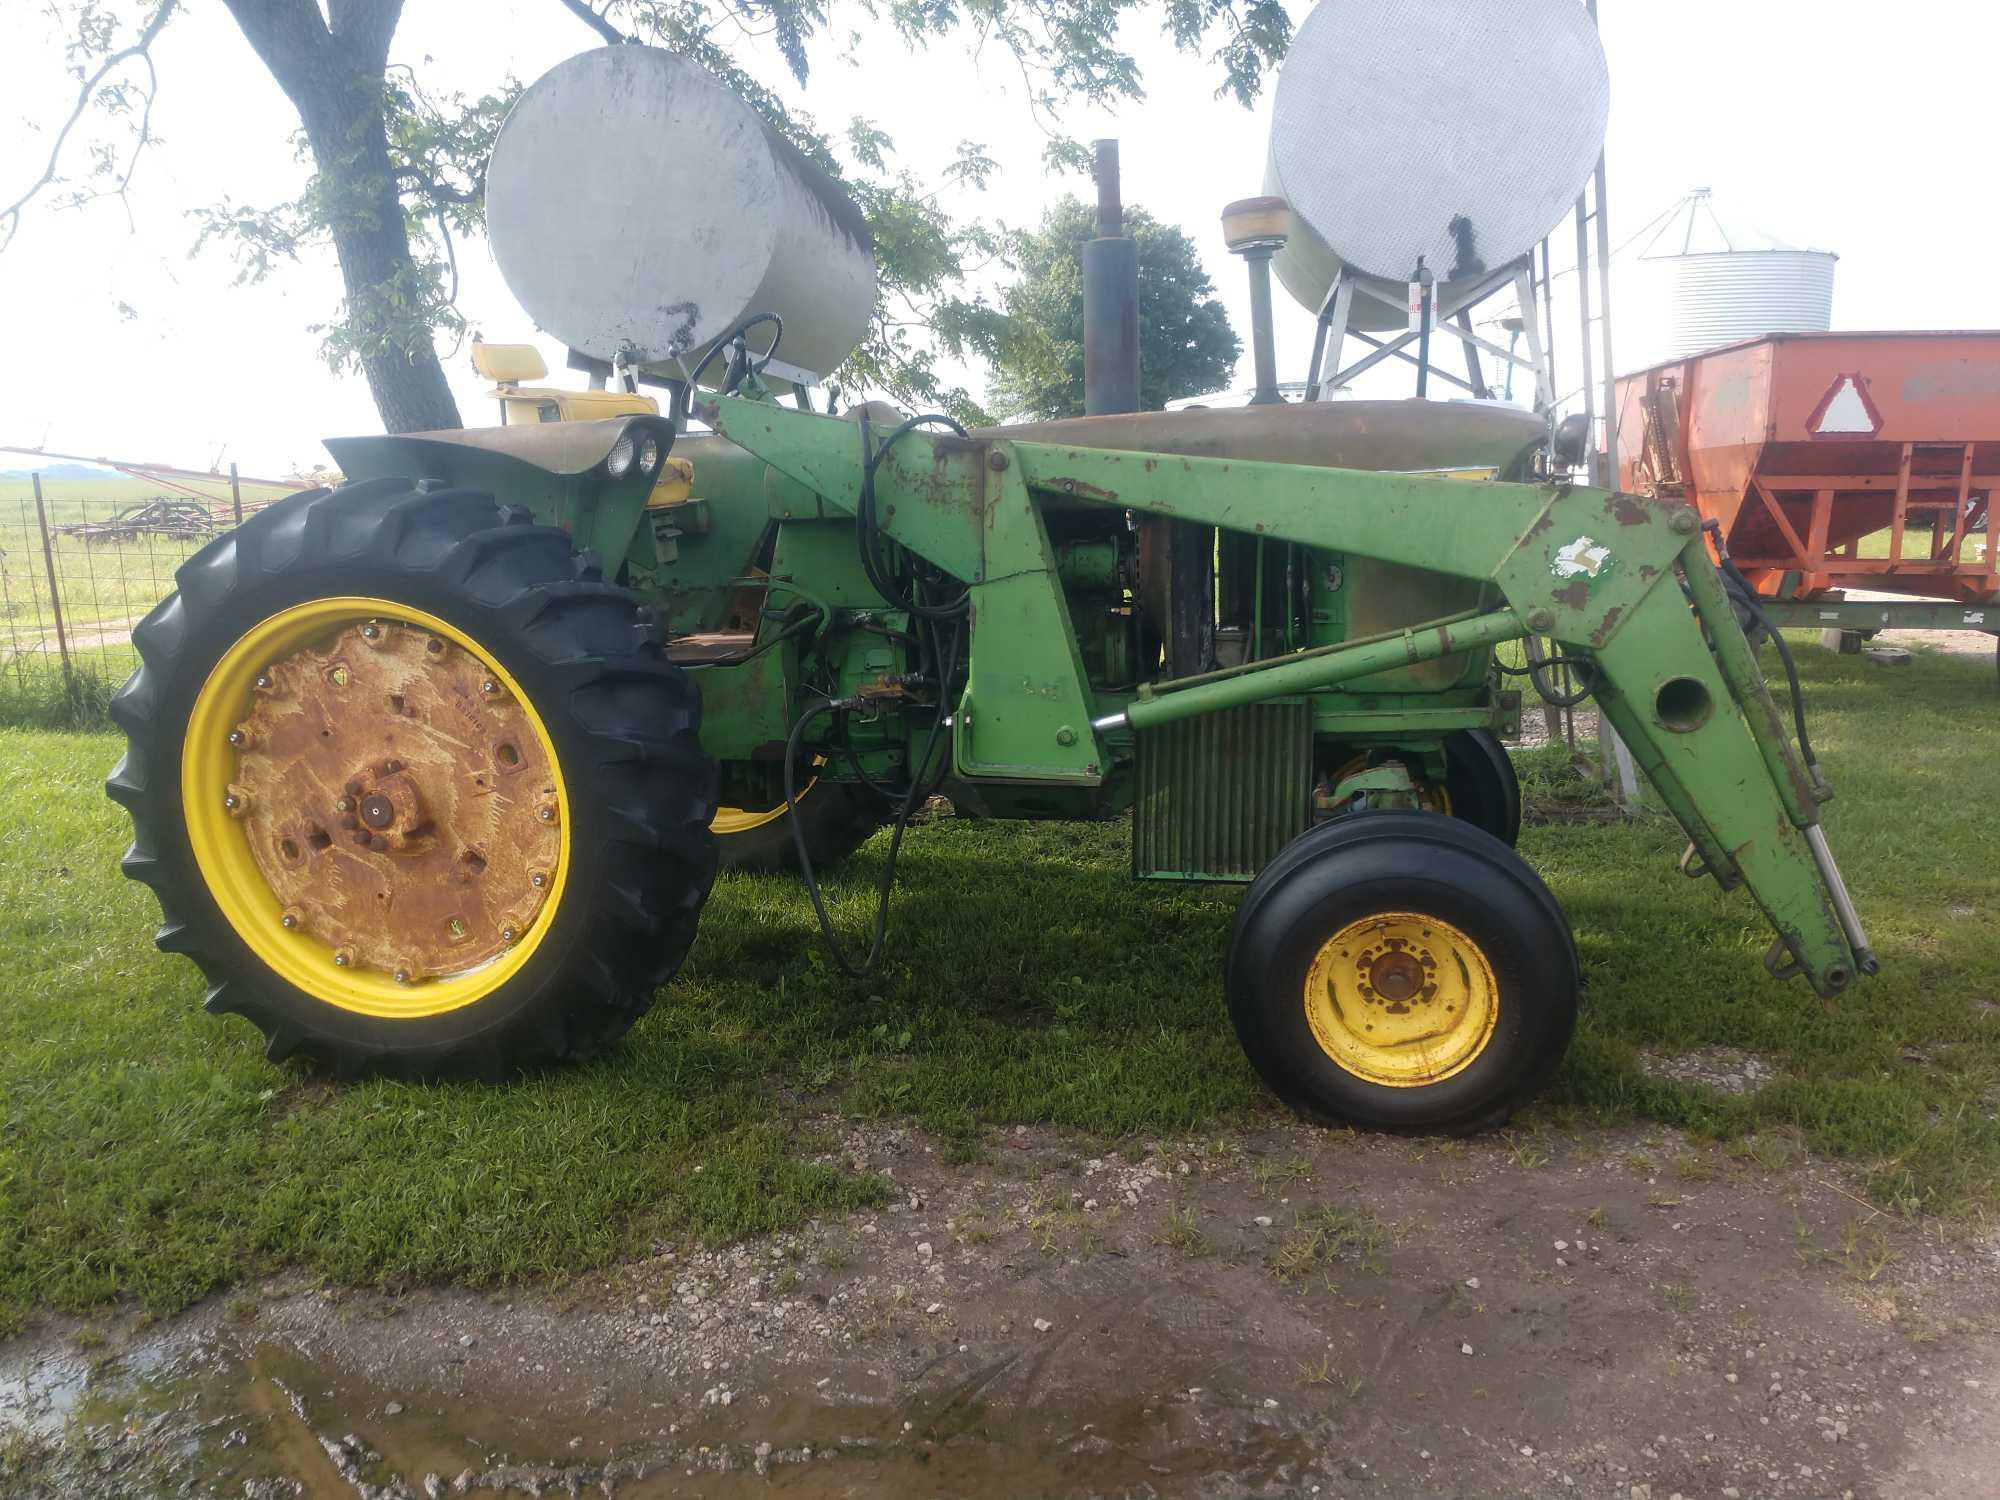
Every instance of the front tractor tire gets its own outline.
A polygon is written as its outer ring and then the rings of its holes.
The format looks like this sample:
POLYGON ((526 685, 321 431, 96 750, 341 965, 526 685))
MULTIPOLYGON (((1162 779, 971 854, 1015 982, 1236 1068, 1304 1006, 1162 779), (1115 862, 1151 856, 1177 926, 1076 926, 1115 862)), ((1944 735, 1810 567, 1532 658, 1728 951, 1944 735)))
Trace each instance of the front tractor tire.
POLYGON ((664 657, 650 615, 572 552, 569 537, 472 491, 380 479, 287 498, 201 550, 177 571, 177 590, 133 631, 142 664, 111 705, 129 744, 106 789, 131 812, 135 833, 123 870, 153 889, 162 907, 159 948, 193 958, 207 979, 207 1008, 243 1015, 263 1032, 270 1058, 305 1057, 346 1076, 507 1078, 526 1065, 591 1054, 623 1036, 686 957, 714 872, 715 765, 699 746, 699 695, 664 657))
POLYGON ((1505 843, 1460 819, 1429 812, 1376 811, 1333 820, 1295 839, 1267 866, 1243 897, 1232 931, 1225 976, 1231 1019, 1251 1063, 1279 1098, 1308 1115, 1367 1128, 1406 1132, 1466 1133, 1497 1126, 1544 1085, 1560 1061, 1573 1030, 1581 984, 1569 923, 1542 881, 1505 843))

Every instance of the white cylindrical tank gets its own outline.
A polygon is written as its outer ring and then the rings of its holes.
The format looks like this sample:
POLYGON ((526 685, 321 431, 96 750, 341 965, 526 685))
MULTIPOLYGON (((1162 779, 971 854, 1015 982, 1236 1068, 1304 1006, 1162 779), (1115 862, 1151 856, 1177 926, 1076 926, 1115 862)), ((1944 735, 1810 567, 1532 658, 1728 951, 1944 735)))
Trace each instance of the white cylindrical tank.
POLYGON ((1826 331, 1830 326, 1836 256, 1827 252, 1796 250, 1722 252, 1677 256, 1660 261, 1660 281, 1669 329, 1664 357, 1673 358, 1773 332, 1826 331))
POLYGON ((1837 255, 1827 251, 1798 248, 1738 224, 1726 224, 1717 213, 1709 189, 1694 190, 1671 211, 1620 279, 1633 295, 1625 303, 1635 314, 1620 335, 1620 363, 1626 368, 1638 368, 1771 333, 1829 330, 1837 255))
MULTIPOLYGON (((778 359, 821 375, 831 372, 864 338, 874 303, 875 264, 861 213, 838 185, 768 127, 742 99, 698 65, 660 49, 620 45, 581 54, 557 65, 522 94, 497 137, 487 177, 488 233, 507 286, 542 330, 591 358, 673 370, 677 357, 699 352, 751 313, 776 312, 785 324, 778 359)), ((768 328, 749 339, 761 350, 768 328)))
MULTIPOLYGON (((1283 63, 1275 93, 1264 187, 1292 205, 1294 237, 1272 262, 1282 284, 1303 305, 1316 312, 1342 264, 1400 305, 1418 259, 1443 283, 1461 266, 1495 269, 1524 254, 1569 211, 1597 161, 1608 117, 1609 74, 1595 26, 1579 0, 1321 0, 1300 26, 1283 63)), ((1356 297, 1351 327, 1384 329, 1408 316, 1367 297, 1356 297)))

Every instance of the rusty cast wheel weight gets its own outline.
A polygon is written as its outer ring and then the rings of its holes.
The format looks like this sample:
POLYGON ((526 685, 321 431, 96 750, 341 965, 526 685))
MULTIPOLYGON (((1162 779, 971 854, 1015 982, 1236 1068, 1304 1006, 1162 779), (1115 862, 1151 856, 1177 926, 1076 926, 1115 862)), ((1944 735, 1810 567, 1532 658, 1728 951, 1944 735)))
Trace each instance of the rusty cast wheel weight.
POLYGON ((271 664, 256 678, 248 716, 227 735, 238 762, 223 802, 240 824, 278 903, 281 928, 324 945, 338 968, 381 973, 406 986, 467 972, 494 960, 534 925, 561 869, 563 830, 555 773, 531 717, 489 664, 425 631, 371 618, 271 664))

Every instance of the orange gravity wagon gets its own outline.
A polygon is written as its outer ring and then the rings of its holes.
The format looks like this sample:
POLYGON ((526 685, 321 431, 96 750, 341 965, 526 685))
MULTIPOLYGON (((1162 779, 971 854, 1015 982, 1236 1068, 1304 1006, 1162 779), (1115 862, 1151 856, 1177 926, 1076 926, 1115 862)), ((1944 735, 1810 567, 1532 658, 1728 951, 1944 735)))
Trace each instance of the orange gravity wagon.
POLYGON ((1868 631, 1890 628, 2000 629, 2000 557, 1996 557, 1993 499, 2000 486, 2000 331, 1775 333, 1665 362, 1620 378, 1617 391, 1619 486, 1626 491, 1692 500, 1758 593, 1778 603, 1774 623, 1868 631), (1908 597, 1887 601, 1850 599, 1847 590, 1908 597))

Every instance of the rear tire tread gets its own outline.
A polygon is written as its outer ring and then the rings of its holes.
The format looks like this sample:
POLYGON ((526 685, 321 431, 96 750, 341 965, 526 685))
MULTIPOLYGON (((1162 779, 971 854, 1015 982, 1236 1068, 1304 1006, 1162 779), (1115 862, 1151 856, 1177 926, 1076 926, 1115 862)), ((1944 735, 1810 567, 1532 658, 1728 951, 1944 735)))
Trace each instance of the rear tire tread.
POLYGON ((658 631, 633 595, 595 580, 560 530, 527 523, 475 490, 421 489, 387 478, 287 497, 195 553, 177 572, 177 590, 132 632, 142 664, 113 700, 113 717, 128 734, 128 751, 106 783, 107 793, 131 811, 135 836, 123 870, 153 890, 163 910, 158 946, 193 958, 208 981, 207 1007, 244 1015, 264 1034, 269 1058, 306 1053, 347 1078, 375 1073, 411 1078, 466 1074, 497 1080, 530 1063, 597 1052, 626 1033, 686 956, 713 873, 714 762, 700 750, 700 694, 657 650, 658 631), (531 1000, 468 1034, 419 1039, 301 1023, 296 992, 257 963, 207 895, 187 845, 179 807, 180 723, 162 719, 162 703, 186 692, 192 644, 209 632, 245 629, 277 604, 342 593, 339 574, 363 567, 439 585, 487 624, 470 632, 502 635, 517 660, 559 685, 536 702, 546 721, 560 716, 584 754, 565 753, 562 771, 572 787, 610 812, 592 889, 572 889, 589 932, 531 1000))

